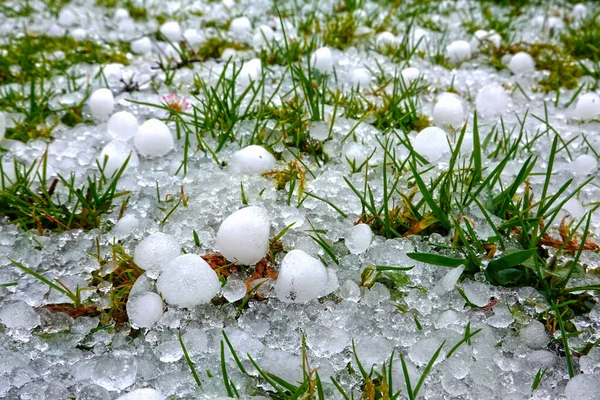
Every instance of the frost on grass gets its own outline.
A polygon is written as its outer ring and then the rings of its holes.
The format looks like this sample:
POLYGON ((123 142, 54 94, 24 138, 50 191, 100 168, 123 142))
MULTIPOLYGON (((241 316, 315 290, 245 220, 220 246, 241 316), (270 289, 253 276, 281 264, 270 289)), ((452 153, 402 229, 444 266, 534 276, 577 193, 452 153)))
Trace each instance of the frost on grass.
POLYGON ((67 0, 58 2, 10 2, 0 10, 0 370, 0 397, 13 399, 346 398, 582 399, 599 397, 598 275, 599 117, 598 3, 499 1, 308 2, 67 0))

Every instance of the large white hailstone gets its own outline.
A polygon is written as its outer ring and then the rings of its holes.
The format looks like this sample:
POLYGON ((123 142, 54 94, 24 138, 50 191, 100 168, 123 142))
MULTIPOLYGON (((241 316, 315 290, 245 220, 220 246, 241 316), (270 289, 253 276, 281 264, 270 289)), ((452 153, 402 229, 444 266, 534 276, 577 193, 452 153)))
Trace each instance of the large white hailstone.
POLYGON ((391 32, 385 31, 380 33, 376 36, 375 43, 376 47, 381 49, 382 48, 390 47, 395 45, 397 41, 397 39, 391 32))
POLYGON ((260 59, 254 58, 244 63, 242 66, 238 76, 237 77, 237 82, 241 85, 245 87, 249 85, 253 81, 259 80, 262 74, 262 64, 260 59))
POLYGON ((160 27, 160 33, 166 37, 170 42, 176 43, 182 40, 182 31, 180 26, 177 21, 170 21, 163 23, 160 27))
POLYGON ((591 92, 583 95, 578 99, 575 109, 575 116, 579 119, 587 121, 600 117, 600 97, 595 93, 591 92))
POLYGON ((459 40, 453 42, 446 47, 446 52, 449 62, 453 64, 459 64, 471 58, 471 47, 469 43, 463 40, 459 40))
POLYGON ((234 171, 246 174, 259 174, 273 170, 276 162, 275 158, 272 154, 262 147, 257 145, 250 145, 240 150, 233 154, 230 164, 234 171))
POLYGON ((134 141, 135 146, 139 153, 146 157, 158 157, 163 156, 170 152, 174 147, 174 140, 169 128, 165 123, 157 119, 150 119, 143 123, 138 129, 135 136, 134 141))
POLYGON ((216 248, 227 260, 245 265, 253 265, 260 261, 268 252, 269 248, 270 226, 270 220, 266 211, 262 208, 255 206, 251 206, 240 209, 229 216, 220 224, 215 243, 216 248))
POLYGON ((58 19, 58 24, 64 27, 70 27, 76 25, 79 19, 77 15, 70 9, 66 8, 64 8, 60 11, 58 19))
POLYGON ((189 308, 202 304, 209 303, 214 296, 219 292, 220 286, 220 282, 216 273, 207 262, 203 260, 200 256, 192 254, 185 254, 174 259, 165 266, 156 283, 158 291, 168 304, 189 308))
POLYGON ((132 391, 117 398, 116 400, 164 400, 166 399, 161 393, 154 389, 150 388, 143 388, 137 389, 132 391))
POLYGON ((180 255, 181 251, 180 245, 173 236, 162 233, 154 233, 141 241, 136 247, 134 251, 134 261, 137 266, 143 270, 152 278, 156 278, 165 265, 180 255))
POLYGON ((431 162, 435 162, 451 151, 448 142, 447 135, 445 131, 437 127, 428 127, 419 132, 414 140, 413 144, 412 144, 415 151, 431 162))
POLYGON ((588 10, 585 4, 581 3, 577 3, 573 8, 571 15, 575 20, 580 20, 586 17, 588 13, 588 10))
POLYGON ((402 70, 401 73, 402 79, 407 87, 414 81, 418 79, 421 75, 419 69, 414 67, 410 67, 402 70))
POLYGON ((600 400, 600 375, 592 374, 579 374, 570 379, 565 388, 565 395, 568 400, 600 400))
POLYGON ((267 25, 261 25, 257 30, 253 37, 253 41, 256 45, 260 45, 269 43, 273 41, 275 37, 275 33, 271 27, 267 25))
POLYGON ((525 52, 519 52, 514 54, 510 60, 508 67, 515 75, 521 75, 530 74, 535 71, 535 62, 531 55, 525 52))
POLYGON ((105 177, 110 177, 122 167, 128 156, 129 160, 127 165, 125 171, 129 171, 133 168, 139 166, 139 160, 137 154, 133 148, 126 143, 118 140, 113 140, 106 145, 102 150, 98 158, 98 162, 103 169, 105 177))
POLYGON ((156 293, 145 291, 147 292, 139 292, 132 295, 128 298, 126 305, 127 314, 129 321, 134 328, 149 328, 159 321, 163 314, 163 302, 160 296, 156 293))
POLYGON ((328 47, 321 47, 311 54, 310 60, 310 64, 312 68, 317 70, 322 73, 326 73, 330 72, 333 68, 333 57, 331 51, 328 47))
POLYGON ((489 84, 482 88, 479 92, 476 98, 476 108, 478 113, 484 116, 498 116, 507 112, 509 104, 509 98, 505 90, 500 86, 496 84, 489 84))
POLYGON ((6 119, 4 114, 1 110, 0 113, 0 141, 5 137, 6 129, 6 119))
POLYGON ((373 235, 372 231, 369 225, 365 224, 357 224, 345 232, 344 239, 345 244, 349 251, 353 254, 360 254, 366 251, 370 245, 372 241, 373 235))
POLYGON ((192 48, 197 49, 205 40, 204 36, 201 34, 195 29, 188 29, 183 32, 183 37, 186 41, 192 48))
POLYGON ((362 88, 366 87, 370 84, 372 77, 370 72, 367 68, 359 67, 351 70, 348 76, 348 81, 352 87, 362 87, 362 88))
POLYGON ((598 166, 598 162, 595 156, 587 154, 584 154, 579 156, 571 162, 570 166, 571 171, 577 176, 586 176, 597 172, 598 166))
POLYGON ((145 54, 151 51, 152 47, 152 43, 150 39, 148 37, 144 37, 134 41, 130 43, 131 51, 135 54, 140 55, 145 54))
POLYGON ((418 47, 418 49, 423 50, 427 48, 429 37, 427 31, 423 29, 419 28, 418 28, 416 29, 415 29, 412 36, 413 38, 413 45, 418 47))
POLYGON ((249 33, 252 29, 252 25, 250 20, 246 17, 238 17, 231 20, 229 27, 229 32, 236 36, 243 36, 249 33))
POLYGON ((292 250, 283 258, 280 269, 275 288, 277 296, 281 301, 289 303, 304 303, 317 298, 324 292, 327 286, 328 273, 326 269, 320 261, 301 250, 292 250))
POLYGON ((449 126, 453 128, 457 128, 463 125, 465 121, 465 114, 463 104, 460 98, 456 95, 452 93, 444 93, 439 98, 434 107, 432 116, 435 124, 439 126, 449 126))
POLYGON ((87 32, 85 29, 81 28, 77 28, 70 31, 70 33, 71 37, 76 41, 80 41, 84 40, 87 36, 87 32))
POLYGON ((105 88, 101 88, 93 92, 88 101, 88 102, 92 116, 97 119, 106 119, 113 111, 115 101, 112 93, 109 89, 105 88))
POLYGON ((112 115, 108 121, 107 126, 107 130, 111 137, 118 140, 127 141, 133 137, 134 137, 139 127, 138 121, 134 115, 126 111, 121 111, 112 115))

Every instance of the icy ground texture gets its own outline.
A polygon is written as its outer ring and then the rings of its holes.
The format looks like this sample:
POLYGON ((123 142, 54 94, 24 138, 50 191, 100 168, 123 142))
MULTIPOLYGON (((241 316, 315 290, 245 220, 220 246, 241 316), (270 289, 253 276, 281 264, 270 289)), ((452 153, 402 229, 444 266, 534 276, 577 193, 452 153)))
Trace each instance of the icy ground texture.
MULTIPOLYGON (((97 171, 96 160, 111 139, 138 151, 140 164, 126 171, 118 187, 132 193, 123 218, 117 222, 119 207, 108 217, 105 230, 47 233, 25 232, 4 219, 0 226, 0 283, 18 283, 0 287, 0 397, 15 399, 85 399, 214 398, 227 395, 219 361, 224 329, 247 371, 256 375, 247 353, 264 369, 292 382, 302 380, 301 342, 304 334, 311 367, 318 370, 327 399, 341 398, 331 383, 331 376, 356 397, 362 392, 352 353, 352 339, 364 368, 379 367, 394 353, 393 382, 406 398, 399 354, 404 355, 413 386, 440 343, 447 343, 420 394, 427 399, 571 399, 599 398, 600 353, 597 347, 575 361, 576 372, 585 373, 570 381, 559 343, 536 318, 545 301, 534 288, 508 289, 492 287, 480 276, 457 284, 476 307, 468 307, 455 287, 462 269, 451 270, 414 261, 405 256, 410 252, 438 252, 451 247, 452 235, 387 239, 354 224, 362 212, 360 202, 342 178, 347 177, 358 189, 364 186, 364 171, 354 174, 345 158, 361 163, 369 156, 369 182, 378 201, 382 198, 382 149, 376 139, 382 134, 365 120, 343 141, 357 123, 338 112, 328 140, 335 107, 325 107, 327 125, 316 123, 309 129, 315 139, 324 141, 330 161, 320 166, 307 155, 304 160, 316 176, 307 173, 305 190, 327 199, 347 214, 346 219, 324 202, 309 196, 299 207, 296 189, 288 205, 288 190, 277 190, 273 179, 253 172, 272 167, 270 158, 251 163, 257 152, 237 153, 250 143, 256 121, 242 121, 233 128, 240 143, 228 143, 218 154, 219 164, 209 152, 190 152, 185 176, 179 168, 184 157, 183 139, 177 139, 174 123, 160 124, 151 118, 167 118, 167 111, 134 103, 128 99, 157 104, 172 91, 189 99, 195 76, 214 86, 226 63, 212 59, 178 71, 169 87, 165 74, 153 68, 160 57, 178 57, 165 42, 154 41, 160 26, 153 15, 173 15, 181 22, 162 25, 161 32, 170 39, 201 43, 217 34, 214 28, 204 28, 208 21, 226 21, 245 13, 249 20, 236 20, 222 36, 253 45, 267 38, 283 43, 280 26, 270 1, 216 2, 146 1, 150 21, 134 22, 126 12, 94 7, 94 1, 73 1, 57 16, 46 12, 27 17, 2 17, 1 30, 4 37, 26 29, 79 35, 78 26, 90 37, 132 42, 131 65, 104 65, 105 79, 98 78, 100 66, 80 66, 77 72, 97 90, 108 84, 115 99, 100 91, 84 111, 97 119, 95 125, 57 126, 53 141, 1 142, 7 174, 14 158, 25 166, 36 162, 48 150, 48 176, 73 174, 78 183, 97 171), (264 232, 276 233, 294 223, 281 240, 285 250, 306 252, 320 284, 303 293, 311 300, 318 291, 324 297, 301 304, 278 300, 291 288, 267 280, 258 289, 266 301, 251 301, 243 311, 227 301, 204 304, 217 289, 210 271, 187 271, 185 276, 200 276, 209 286, 159 302, 156 293, 163 285, 177 295, 177 280, 171 281, 182 251, 199 255, 216 250, 217 232, 223 221, 242 207, 242 197, 250 205, 260 207, 270 220, 270 227, 261 226, 255 238, 264 254, 264 232), (40 306, 68 302, 67 298, 9 264, 8 256, 51 279, 59 279, 72 290, 84 286, 98 268, 96 238, 102 255, 110 255, 110 244, 117 239, 147 273, 138 279, 130 300, 130 324, 104 325, 97 316, 73 318, 62 312, 52 313, 40 306), (397 277, 404 281, 394 291, 378 281, 370 289, 359 286, 362 271, 368 266, 415 266, 397 277), (161 143, 133 139, 131 118, 119 134, 106 122, 112 112, 130 111, 143 128, 136 136, 160 137, 161 143), (173 203, 165 203, 167 195, 177 198, 183 185, 188 200, 160 224, 173 203), (461 340, 467 325, 480 332, 447 359, 449 348, 461 340), (199 389, 186 363, 177 335, 181 336, 202 383, 199 389), (312 238, 315 228, 332 246, 338 266, 312 238), (140 91, 124 93, 122 80, 138 82, 140 91), (536 391, 531 390, 537 370, 548 368, 536 391), (326 264, 326 273, 313 264, 320 257, 326 264)), ((488 132, 502 120, 506 131, 517 135, 525 110, 549 122, 529 117, 523 126, 530 138, 542 132, 542 138, 510 162, 502 178, 509 185, 530 151, 539 156, 530 181, 533 192, 540 194, 553 127, 571 147, 557 156, 552 186, 557 189, 570 177, 578 184, 591 174, 595 180, 563 211, 579 218, 600 199, 597 159, 589 147, 599 149, 599 123, 590 120, 598 117, 598 94, 582 95, 583 104, 568 101, 576 92, 567 90, 555 105, 553 96, 529 90, 546 73, 531 70, 528 57, 517 59, 501 72, 478 60, 472 38, 461 25, 468 1, 430 3, 432 20, 448 29, 447 35, 416 25, 412 32, 432 43, 440 39, 452 63, 468 60, 452 71, 418 55, 400 64, 373 50, 372 43, 344 50, 322 48, 308 61, 324 73, 335 69, 339 87, 350 78, 353 87, 369 81, 367 71, 382 70, 390 76, 399 68, 407 82, 421 76, 430 88, 419 95, 419 110, 442 128, 427 131, 428 141, 409 131, 409 136, 433 165, 422 180, 434 178, 447 167, 449 151, 445 133, 479 111, 479 132, 488 132), (463 97, 445 94, 451 87, 463 97)), ((548 41, 547 21, 572 11, 560 2, 554 9, 532 7, 516 20, 517 39, 548 41)), ((272 65, 268 67, 246 63, 237 92, 262 73, 267 73, 266 98, 283 79, 280 95, 292 89, 287 67, 272 65)), ((600 312, 596 306, 589 314, 571 320, 582 334, 569 338, 572 349, 599 340, 600 312)), ((265 394, 269 384, 243 376, 226 349, 228 376, 242 396, 265 394)), ((219 294, 231 302, 244 298, 247 272, 231 275, 219 294)), ((494 235, 477 208, 466 210, 482 239, 494 235)), ((101 308, 111 306, 105 287, 82 292, 101 308)), ((278 157, 275 167, 283 169, 294 156, 279 143, 272 146, 278 157)), ((250 60, 259 54, 254 50, 232 52, 235 61, 250 60)), ((61 95, 60 102, 76 105, 84 92, 61 95)), ((320 12, 332 15, 337 4, 319 1, 320 12)), ((581 262, 597 268, 598 255, 585 253, 581 262)), ((377 4, 367 1, 364 10, 386 16, 377 4)), ((296 36, 295 19, 285 17, 286 30, 296 36)), ((468 155, 473 126, 468 123, 464 147, 468 155)), ((218 143, 206 134, 203 147, 218 148, 218 143)), ((591 232, 600 232, 597 212, 591 220, 591 232)), ((599 280, 591 274, 577 284, 596 284, 599 280)), ((395 142, 398 157, 406 157, 408 149, 395 142)), ((377 46, 397 39, 390 33, 378 40, 377 46)), ((498 159, 484 159, 484 165, 493 169, 498 159)), ((409 22, 394 19, 400 33, 409 22)), ((409 194, 409 184, 404 177, 398 185, 409 194)), ((278 269, 285 254, 279 253, 273 268, 278 269)), ((65 87, 65 79, 57 76, 55 85, 65 87)), ((249 232, 227 227, 242 237, 249 232)), ((191 150, 199 145, 192 136, 191 150)), ((510 240, 508 248, 519 248, 510 240)))

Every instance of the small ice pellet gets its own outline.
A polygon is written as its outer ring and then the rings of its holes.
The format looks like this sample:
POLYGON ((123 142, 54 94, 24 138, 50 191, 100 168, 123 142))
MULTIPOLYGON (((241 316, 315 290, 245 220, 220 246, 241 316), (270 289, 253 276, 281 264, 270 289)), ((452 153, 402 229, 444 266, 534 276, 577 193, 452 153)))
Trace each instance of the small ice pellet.
POLYGON ((126 111, 121 111, 112 115, 108 121, 107 126, 107 130, 110 136, 114 139, 125 141, 127 141, 131 138, 134 137, 139 127, 138 121, 134 115, 126 111))
POLYGON ((234 153, 231 159, 230 165, 233 171, 245 174, 259 174, 268 172, 274 169, 276 162, 275 157, 269 152, 261 146, 255 145, 250 145, 234 153))
POLYGON ((282 260, 279 273, 275 287, 277 296, 281 301, 289 303, 304 303, 317 298, 324 292, 327 286, 327 270, 320 261, 301 250, 291 250, 282 260))
POLYGON ((583 154, 578 156, 575 160, 571 162, 569 168, 573 173, 576 176, 584 177, 597 172, 598 166, 598 161, 596 157, 592 155, 588 154, 583 154))
POLYGON ((159 321, 163 314, 163 302, 161 298, 158 294, 151 292, 138 292, 128 298, 126 305, 127 316, 133 328, 149 328, 159 321))
POLYGON ((578 219, 583 217, 584 216, 586 211, 584 207, 574 198, 570 198, 568 201, 563 204, 562 209, 567 212, 568 212, 571 217, 574 218, 578 219))
POLYGON ((310 60, 310 64, 312 68, 324 74, 332 71, 333 67, 333 57, 331 51, 328 47, 321 47, 311 54, 310 60))
POLYGON ((218 293, 221 285, 216 272, 200 256, 192 254, 186 254, 177 257, 167 264, 164 268, 156 283, 157 290, 168 304, 187 308, 191 308, 201 304, 209 303, 214 296, 218 293))
POLYGON ((119 20, 127 19, 130 18, 130 14, 128 10, 124 8, 117 8, 115 11, 114 15, 114 19, 119 20))
POLYGON ((249 33, 252 29, 252 25, 250 20, 246 17, 239 17, 231 20, 229 27, 229 32, 236 36, 243 36, 249 33))
POLYGON ((255 206, 249 206, 241 209, 228 216, 221 224, 218 230, 215 243, 216 249, 229 261, 234 261, 244 265, 253 265, 260 261, 267 253, 269 249, 270 225, 270 220, 267 213, 263 208, 255 206))
POLYGON ((527 75, 532 74, 535 70, 535 62, 533 58, 529 53, 523 52, 519 52, 514 54, 510 60, 508 67, 515 75, 527 75))
POLYGON ((457 128, 463 125, 465 121, 465 115, 463 104, 460 98, 456 95, 452 93, 444 93, 439 98, 434 107, 432 117, 435 124, 439 126, 448 126, 453 128, 457 128))
POLYGON ((85 386, 77 393, 76 400, 110 400, 111 398, 109 391, 102 387, 94 384, 90 384, 85 386))
POLYGON ((104 147, 98 157, 98 163, 103 168, 104 176, 108 178, 112 177, 124 164, 128 157, 130 158, 124 171, 129 171, 139 165, 139 160, 137 154, 133 148, 126 143, 118 140, 113 140, 104 147))
POLYGON ((115 400, 165 400, 166 398, 158 391, 154 389, 150 388, 143 388, 139 389, 136 389, 128 393, 121 395, 115 400))
POLYGON ((410 86, 413 81, 417 80, 420 76, 420 72, 418 68, 412 67, 402 69, 401 76, 404 83, 407 87, 410 86))
POLYGON ((183 36, 185 40, 192 48, 197 49, 205 40, 204 36, 201 34, 195 29, 188 29, 184 31, 183 36))
POLYGON ((499 116, 507 112, 509 104, 509 98, 506 92, 502 86, 495 84, 490 84, 483 87, 478 94, 475 101, 477 112, 483 116, 499 116))
POLYGON ((453 42, 446 47, 446 54, 450 63, 455 64, 459 64, 470 59, 471 57, 471 47, 469 43, 463 40, 459 40, 453 42))
POLYGON ((143 123, 138 129, 134 138, 134 143, 136 148, 141 155, 150 158, 163 156, 170 152, 174 147, 174 140, 170 130, 165 123, 157 119, 150 119, 143 123))
POLYGON ((348 76, 348 81, 352 87, 359 87, 363 88, 367 87, 370 83, 372 78, 371 74, 367 68, 359 67, 353 69, 348 76))
POLYGON ((58 19, 58 24, 64 27, 69 27, 73 26, 77 23, 79 19, 77 15, 70 9, 66 8, 62 8, 59 14, 58 19))
POLYGON ((579 374, 569 380, 565 388, 565 395, 568 400, 600 400, 600 375, 594 374, 579 374))
POLYGON ((375 43, 376 47, 380 49, 384 49, 387 47, 395 46, 397 39, 391 32, 385 31, 380 33, 376 36, 375 43))
POLYGON ((140 55, 145 54, 151 51, 152 47, 152 43, 151 41, 148 37, 144 37, 134 41, 130 43, 131 51, 134 53, 140 55))
POLYGON ((450 269, 444 276, 436 285, 434 288, 434 292, 440 294, 447 292, 453 289, 457 283, 465 268, 465 265, 461 265, 457 267, 450 269))
POLYGON ((114 104, 114 97, 112 93, 109 89, 105 88, 101 88, 93 92, 88 101, 88 102, 92 116, 96 119, 106 119, 113 112, 114 104))
POLYGON ((275 37, 275 33, 271 27, 267 25, 261 25, 257 30, 253 37, 253 41, 256 45, 261 46, 259 45, 267 44, 273 41, 275 37))
POLYGON ((134 251, 134 261, 137 266, 146 271, 155 278, 165 265, 181 254, 181 246, 173 236, 158 232, 151 235, 142 240, 136 247, 134 251))
POLYGON ((1 110, 0 113, 0 141, 5 137, 6 129, 6 118, 3 112, 1 110))
POLYGON ((586 17, 588 13, 588 9, 585 4, 581 3, 577 3, 573 8, 571 15, 575 20, 580 20, 586 17))
POLYGON ((414 150, 431 162, 435 162, 450 152, 450 147, 448 141, 446 132, 438 127, 427 127, 417 134, 416 138, 414 139, 413 146, 414 150))
POLYGON ((182 31, 180 26, 177 21, 167 21, 160 26, 160 33, 164 36, 171 42, 176 43, 182 40, 182 31))
POLYGON ((110 391, 118 391, 123 390, 132 385, 136 379, 138 367, 136 358, 130 352, 123 350, 114 350, 97 359, 91 377, 92 382, 110 391))
POLYGON ((545 348, 550 341, 550 337, 547 332, 543 324, 537 320, 533 320, 525 327, 521 329, 520 334, 521 339, 523 343, 527 346, 532 349, 541 349, 545 348))
POLYGON ((243 64, 239 73, 237 77, 237 81, 241 86, 245 87, 249 86, 251 82, 259 80, 262 74, 262 64, 260 59, 256 58, 248 61, 243 64))
POLYGON ((600 117, 600 97, 595 93, 590 92, 583 95, 579 98, 576 104, 575 111, 575 117, 584 121, 589 121, 596 118, 600 117))
POLYGON ((87 32, 85 29, 79 28, 77 28, 70 31, 70 33, 71 37, 76 41, 80 41, 84 40, 87 36, 87 32))
POLYGON ((357 224, 351 228, 346 231, 344 237, 344 242, 349 251, 353 254, 360 254, 366 251, 370 245, 373 238, 373 234, 371 229, 369 225, 365 224, 357 224))
POLYGON ((247 293, 247 287, 243 280, 237 278, 230 275, 228 278, 226 283, 222 289, 222 294, 228 302, 232 303, 237 301, 245 297, 247 293))
POLYGON ((17 301, 11 302, 5 301, 0 304, 0 323, 11 329, 17 328, 31 330, 40 324, 40 318, 37 312, 29 305, 23 301, 17 301))

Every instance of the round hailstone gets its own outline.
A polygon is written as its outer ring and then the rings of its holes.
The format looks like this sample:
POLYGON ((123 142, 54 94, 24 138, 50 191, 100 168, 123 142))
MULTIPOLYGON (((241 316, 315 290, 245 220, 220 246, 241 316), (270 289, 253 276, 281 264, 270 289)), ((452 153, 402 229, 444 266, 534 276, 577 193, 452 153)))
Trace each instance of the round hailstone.
POLYGON ((164 400, 166 399, 161 393, 154 389, 150 388, 144 388, 138 389, 132 391, 117 398, 116 400, 164 400))
POLYGON ((168 304, 174 305, 187 308, 191 308, 201 304, 209 303, 214 296, 219 292, 220 286, 220 282, 216 273, 200 256, 192 254, 185 254, 174 259, 165 266, 156 283, 157 289, 168 304))
POLYGON ((320 261, 301 250, 292 250, 283 258, 276 284, 276 294, 281 301, 291 303, 304 303, 317 298, 327 288, 327 270, 320 261))
POLYGON ((15 328, 31 330, 40 324, 40 318, 36 311, 29 305, 23 301, 18 301, 10 302, 4 301, 0 308, 0 323, 4 324, 8 328, 15 328))
POLYGON ((230 275, 228 278, 226 283, 222 289, 222 294, 228 302, 232 303, 241 299, 245 297, 247 293, 247 287, 243 280, 237 278, 230 275))
POLYGON ((482 88, 479 92, 476 98, 476 108, 478 113, 484 116, 498 116, 503 114, 508 110, 509 102, 509 98, 505 90, 500 86, 496 84, 490 84, 482 88))
POLYGON ((582 218, 585 214, 586 211, 584 207, 574 198, 570 198, 568 201, 563 204, 562 209, 563 210, 567 212, 572 217, 578 219, 582 218))
POLYGON ((459 40, 453 42, 446 47, 446 52, 450 63, 455 64, 459 64, 471 58, 471 47, 469 43, 463 40, 459 40))
POLYGON ((600 400, 600 375, 590 374, 579 374, 569 380, 565 388, 565 395, 568 400, 600 400))
POLYGON ((132 385, 135 381, 137 374, 137 362, 135 357, 129 352, 122 350, 115 350, 110 353, 105 355, 98 359, 92 373, 92 382, 110 391, 118 391, 123 390, 132 385))
POLYGON ((333 67, 333 57, 331 51, 328 47, 321 47, 311 54, 310 60, 310 64, 313 69, 315 69, 324 74, 330 72, 333 67))
POLYGON ((585 4, 581 3, 577 3, 573 8, 571 15, 575 20, 580 20, 586 17, 588 13, 588 10, 585 4))
POLYGON ((413 145, 414 150, 431 162, 435 162, 441 158, 446 154, 450 152, 450 147, 448 143, 446 132, 438 127, 429 127, 424 129, 418 134, 414 140, 413 145))
POLYGON ((145 54, 151 51, 152 47, 152 43, 150 39, 148 37, 144 37, 134 41, 130 43, 131 51, 135 54, 140 55, 145 54))
POLYGON ((79 28, 77 28, 70 31, 70 33, 71 37, 76 41, 80 41, 84 40, 87 36, 87 32, 85 29, 79 28))
POLYGON ((69 27, 75 25, 78 21, 79 19, 77 15, 71 10, 67 8, 64 8, 60 11, 58 19, 58 24, 64 27, 69 27))
POLYGON ((252 27, 250 20, 246 17, 238 17, 231 20, 229 27, 229 32, 236 36, 242 36, 247 34, 251 31, 252 27))
POLYGON ((240 173, 249 174, 259 174, 273 170, 275 166, 276 161, 273 155, 261 146, 255 145, 250 145, 240 150, 233 154, 230 164, 233 170, 240 173))
POLYGON ((461 99, 456 95, 452 93, 444 93, 439 98, 434 107, 432 116, 435 124, 441 126, 449 126, 453 128, 457 128, 463 125, 465 121, 464 108, 461 99))
POLYGON ((355 68, 349 73, 348 78, 349 83, 353 87, 367 87, 370 83, 372 78, 369 70, 365 68, 359 67, 360 68, 355 68))
POLYGON ((161 298, 158 294, 151 292, 139 292, 128 298, 126 305, 127 316, 133 328, 149 328, 159 321, 163 314, 163 302, 161 298))
POLYGON ((4 114, 1 110, 0 113, 0 141, 5 137, 6 129, 6 119, 4 114))
POLYGON ((128 10, 124 8, 117 8, 115 11, 114 15, 114 19, 119 20, 128 19, 130 18, 130 14, 128 10))
POLYGON ((380 33, 376 36, 375 43, 376 47, 380 49, 385 49, 386 47, 390 47, 395 45, 397 39, 391 32, 385 31, 380 33))
POLYGON ((419 50, 425 50, 427 47, 428 42, 429 38, 428 32, 420 28, 417 28, 413 33, 412 38, 413 36, 413 43, 412 41, 413 46, 417 46, 419 50))
POLYGON ((112 229, 111 232, 116 235, 124 237, 130 234, 133 230, 139 226, 139 220, 135 216, 131 215, 126 215, 119 219, 112 229))
POLYGON ((205 40, 204 36, 201 34, 195 29, 188 29, 183 33, 183 37, 185 40, 192 48, 197 49, 205 40))
POLYGON ((344 240, 345 244, 349 251, 353 254, 360 254, 367 250, 370 245, 372 241, 373 235, 372 231, 369 225, 365 224, 358 224, 347 230, 344 236, 344 240))
POLYGON ((249 86, 252 81, 258 81, 262 74, 262 64, 260 59, 256 58, 248 61, 243 64, 238 76, 237 77, 237 82, 244 87, 249 86))
POLYGON ((600 115, 600 97, 595 93, 586 93, 579 98, 576 105, 575 112, 576 117, 582 120, 587 121, 598 118, 600 115))
POLYGON ((98 385, 91 384, 86 386, 85 386, 77 393, 76 400, 110 400, 111 398, 110 393, 104 388, 98 385))
POLYGON ((253 265, 260 261, 267 253, 269 249, 270 225, 270 220, 266 211, 262 208, 254 206, 250 206, 241 209, 228 216, 221 224, 217 233, 215 244, 216 249, 229 261, 236 261, 243 265, 253 265))
POLYGON ((519 52, 514 54, 510 60, 508 67, 515 75, 524 75, 533 73, 535 70, 535 62, 531 55, 525 52, 519 52))
POLYGON ((253 37, 253 42, 258 45, 269 43, 273 41, 275 37, 275 33, 271 27, 267 25, 261 25, 256 32, 253 37))
POLYGON ((165 265, 180 255, 181 251, 181 247, 175 238, 169 235, 162 233, 154 233, 141 241, 136 247, 134 253, 134 261, 136 265, 147 272, 152 277, 156 278, 165 265))
POLYGON ((139 166, 139 160, 137 154, 133 148, 126 143, 117 140, 113 140, 106 145, 102 150, 97 160, 99 164, 103 167, 104 175, 106 177, 111 177, 122 167, 128 157, 130 157, 127 165, 125 171, 132 170, 130 169, 139 166))
POLYGON ((163 23, 160 27, 160 33, 164 36, 171 42, 176 43, 182 40, 182 33, 180 25, 177 21, 170 21, 163 23))
POLYGON ((107 130, 111 137, 118 140, 126 141, 135 136, 136 133, 139 127, 138 121, 134 115, 126 111, 121 111, 112 115, 108 121, 107 126, 107 130))
POLYGON ((416 80, 420 77, 420 72, 418 68, 412 67, 408 67, 410 68, 406 68, 401 71, 402 80, 403 80, 405 85, 409 87, 411 83, 416 80))
POLYGON ((579 156, 570 164, 572 172, 577 176, 586 176, 596 172, 598 168, 598 163, 597 158, 593 156, 588 154, 584 154, 579 156))
POLYGON ((114 104, 114 97, 112 93, 109 89, 101 88, 93 92, 88 101, 90 108, 92 116, 97 119, 103 119, 107 118, 113 112, 114 104))
POLYGON ((157 119, 150 119, 143 123, 137 130, 134 140, 134 145, 140 154, 146 157, 158 157, 163 156, 170 152, 174 147, 174 140, 169 128, 165 123, 157 119))
POLYGON ((530 348, 535 349, 542 349, 546 347, 550 340, 550 337, 546 331, 545 326, 540 322, 536 320, 532 320, 530 324, 523 328, 520 332, 520 337, 524 344, 530 348))

